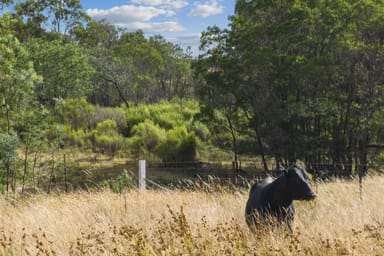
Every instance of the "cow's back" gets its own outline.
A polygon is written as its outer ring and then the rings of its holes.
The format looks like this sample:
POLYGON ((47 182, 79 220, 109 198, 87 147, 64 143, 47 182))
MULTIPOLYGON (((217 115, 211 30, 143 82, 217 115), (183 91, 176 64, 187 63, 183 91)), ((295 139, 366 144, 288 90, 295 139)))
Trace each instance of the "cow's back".
POLYGON ((248 224, 250 224, 255 221, 254 216, 255 213, 254 210, 261 208, 264 200, 263 197, 264 191, 268 186, 270 184, 273 182, 273 179, 270 177, 265 178, 262 182, 254 184, 251 188, 250 191, 248 200, 246 206, 246 219, 248 224))

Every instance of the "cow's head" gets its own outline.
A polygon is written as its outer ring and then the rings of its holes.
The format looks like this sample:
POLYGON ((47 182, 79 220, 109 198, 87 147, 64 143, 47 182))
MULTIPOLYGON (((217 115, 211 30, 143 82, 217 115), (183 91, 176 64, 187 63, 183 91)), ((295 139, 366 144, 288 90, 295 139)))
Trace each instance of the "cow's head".
POLYGON ((293 200, 311 200, 315 198, 316 196, 314 192, 312 191, 308 175, 305 169, 297 165, 293 165, 287 169, 284 173, 284 174, 287 179, 287 183, 288 189, 291 194, 293 200))

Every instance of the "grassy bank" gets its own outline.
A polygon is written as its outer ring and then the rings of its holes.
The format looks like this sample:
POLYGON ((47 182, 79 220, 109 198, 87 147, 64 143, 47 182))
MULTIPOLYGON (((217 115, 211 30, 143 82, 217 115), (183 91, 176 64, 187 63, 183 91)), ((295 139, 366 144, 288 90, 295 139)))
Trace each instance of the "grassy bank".
POLYGON ((296 204, 297 211, 293 234, 276 231, 254 234, 249 231, 244 220, 244 208, 249 191, 228 192, 224 191, 211 192, 201 191, 190 192, 184 191, 173 191, 169 192, 153 191, 139 192, 134 190, 124 194, 115 194, 108 192, 87 193, 83 192, 66 195, 37 195, 15 200, 0 198, 0 255, 229 255, 384 255, 384 202, 382 198, 384 191, 384 176, 365 179, 361 201, 358 181, 339 181, 315 186, 319 197, 313 202, 300 202, 296 204))

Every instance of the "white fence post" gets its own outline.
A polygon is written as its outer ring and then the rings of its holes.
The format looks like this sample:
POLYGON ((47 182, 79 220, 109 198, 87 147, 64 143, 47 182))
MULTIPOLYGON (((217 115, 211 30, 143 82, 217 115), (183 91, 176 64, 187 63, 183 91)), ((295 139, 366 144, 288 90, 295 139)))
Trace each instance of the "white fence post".
POLYGON ((139 190, 143 191, 144 190, 146 189, 146 161, 144 160, 139 160, 139 168, 138 175, 139 179, 138 180, 139 190))

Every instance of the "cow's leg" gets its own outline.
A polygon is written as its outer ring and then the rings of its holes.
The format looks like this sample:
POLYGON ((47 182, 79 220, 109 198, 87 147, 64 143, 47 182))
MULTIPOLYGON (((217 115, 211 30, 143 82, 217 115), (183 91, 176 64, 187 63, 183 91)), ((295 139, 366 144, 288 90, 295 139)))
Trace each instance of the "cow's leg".
POLYGON ((284 219, 285 225, 291 233, 292 231, 293 233, 293 227, 295 211, 294 206, 292 204, 287 208, 285 210, 285 215, 284 219))

